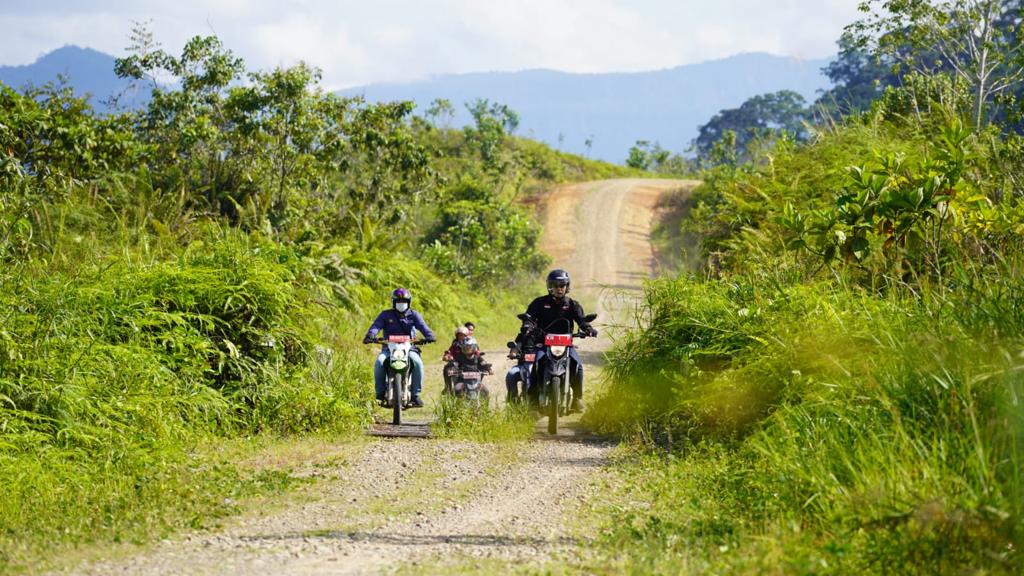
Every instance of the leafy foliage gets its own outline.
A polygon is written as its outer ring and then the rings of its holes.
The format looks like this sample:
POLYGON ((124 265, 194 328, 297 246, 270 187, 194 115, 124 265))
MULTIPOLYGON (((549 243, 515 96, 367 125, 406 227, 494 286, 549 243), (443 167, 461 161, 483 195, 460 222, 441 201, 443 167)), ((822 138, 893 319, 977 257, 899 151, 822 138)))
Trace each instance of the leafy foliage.
POLYGON ((424 255, 434 267, 453 276, 466 278, 475 283, 489 284, 512 274, 539 274, 550 260, 538 250, 539 235, 525 212, 517 207, 498 203, 492 192, 484 185, 464 178, 449 195, 450 201, 441 207, 439 220, 434 230, 427 234, 424 255))
POLYGON ((739 108, 722 110, 707 123, 699 127, 699 134, 694 143, 697 154, 704 159, 709 157, 716 142, 720 141, 728 131, 735 135, 733 146, 746 156, 746 151, 751 142, 758 138, 773 138, 785 133, 798 140, 806 138, 807 134, 803 124, 808 116, 803 97, 792 91, 785 90, 779 92, 755 96, 747 100, 739 108))
POLYGON ((1024 428, 1019 408, 1021 339, 1024 329, 1020 292, 1022 200, 1016 184, 1022 161, 1022 139, 1003 123, 977 127, 975 99, 967 83, 942 71, 902 75, 899 87, 887 87, 865 112, 820 129, 813 140, 802 143, 786 139, 750 150, 746 162, 727 141, 718 140, 719 162, 704 172, 702 186, 693 193, 680 231, 701 234, 706 262, 701 276, 660 279, 647 285, 634 330, 624 335, 608 357, 613 384, 585 415, 592 426, 636 438, 639 454, 624 463, 623 474, 635 492, 604 511, 606 561, 625 572, 693 572, 946 573, 977 570, 1007 574, 1021 571, 1020 541, 1024 530, 1020 476, 1024 428))

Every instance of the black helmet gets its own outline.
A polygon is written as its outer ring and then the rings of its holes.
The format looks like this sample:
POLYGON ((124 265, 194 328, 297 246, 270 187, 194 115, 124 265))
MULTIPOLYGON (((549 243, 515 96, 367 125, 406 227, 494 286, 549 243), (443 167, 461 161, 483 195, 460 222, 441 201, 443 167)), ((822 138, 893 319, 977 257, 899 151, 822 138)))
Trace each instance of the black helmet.
POLYGON ((571 282, 569 274, 565 270, 559 269, 555 269, 548 273, 546 284, 550 295, 556 286, 565 286, 567 295, 569 291, 571 282))
POLYGON ((407 288, 398 288, 392 292, 392 306, 397 310, 399 309, 398 304, 403 303, 406 305, 404 310, 398 310, 403 313, 411 307, 412 294, 407 288))

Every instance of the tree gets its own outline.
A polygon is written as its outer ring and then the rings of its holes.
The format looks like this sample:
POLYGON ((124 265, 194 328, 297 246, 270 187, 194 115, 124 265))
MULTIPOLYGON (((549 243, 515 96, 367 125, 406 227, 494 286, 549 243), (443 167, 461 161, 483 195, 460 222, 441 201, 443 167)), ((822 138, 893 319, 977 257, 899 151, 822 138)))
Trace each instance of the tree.
MULTIPOLYGON (((154 162, 165 168, 163 189, 185 189, 201 192, 205 199, 205 207, 226 215, 237 216, 237 206, 244 203, 247 186, 243 171, 234 162, 226 134, 232 129, 224 104, 230 86, 241 78, 244 68, 242 60, 226 49, 215 36, 195 36, 185 44, 180 57, 171 56, 151 41, 134 41, 134 47, 140 51, 115 61, 115 70, 119 77, 140 80, 144 78, 166 78, 173 81, 165 84, 155 84, 147 110, 141 115, 137 131, 143 140, 155 147, 154 162)), ((143 34, 143 27, 137 25, 136 34, 143 34)))
POLYGON ((357 238, 364 247, 386 238, 382 228, 386 226, 387 234, 395 235, 405 230, 409 223, 408 217, 412 208, 435 192, 437 176, 430 163, 430 152, 417 139, 409 123, 414 104, 408 101, 364 105, 361 100, 355 100, 352 114, 342 127, 346 137, 346 145, 339 158, 340 184, 344 194, 339 223, 343 229, 350 228, 355 230, 357 238))
POLYGON ((839 40, 839 52, 837 58, 828 64, 823 70, 833 83, 833 87, 821 93, 814 106, 816 110, 844 115, 867 110, 872 102, 878 98, 886 87, 899 85, 899 76, 894 73, 891 64, 872 55, 865 50, 858 47, 850 36, 844 33, 839 40))
POLYGON ((789 133, 799 140, 806 137, 805 123, 809 115, 803 97, 796 92, 786 90, 777 92, 755 96, 746 101, 738 108, 722 110, 707 123, 699 128, 699 134, 693 144, 700 158, 707 159, 715 145, 727 132, 734 132, 736 140, 735 145, 742 155, 746 151, 748 144, 758 137, 772 137, 784 132, 789 133))
POLYGON ((907 70, 927 74, 948 70, 954 77, 970 86, 974 98, 972 114, 975 127, 981 127, 986 121, 986 110, 993 100, 1017 87, 1024 78, 1024 46, 1018 25, 1021 12, 1020 2, 1000 0, 866 0, 859 6, 865 17, 847 27, 846 32, 855 46, 880 58, 889 58, 907 70), (929 58, 934 53, 939 58, 929 58))
POLYGON ((254 194, 248 197, 253 203, 255 224, 267 217, 275 228, 279 228, 288 216, 289 202, 303 198, 303 194, 293 193, 313 187, 320 175, 331 172, 341 137, 341 124, 345 116, 345 104, 338 96, 324 94, 318 86, 320 71, 303 63, 289 68, 277 68, 269 73, 249 73, 249 85, 232 89, 226 104, 228 118, 232 125, 228 138, 232 155, 244 162, 244 167, 251 180, 259 183, 254 194))
POLYGON ((517 192, 522 181, 519 169, 521 159, 512 146, 507 146, 508 136, 514 133, 519 124, 519 115, 505 104, 493 103, 486 99, 478 99, 466 106, 474 121, 474 126, 467 126, 464 130, 467 142, 471 143, 478 150, 484 172, 495 185, 496 189, 500 190, 503 184, 511 181, 513 190, 517 192))
POLYGON ((431 102, 425 113, 427 118, 435 128, 449 129, 455 115, 455 110, 450 100, 443 98, 437 98, 431 102))
POLYGON ((641 170, 647 170, 650 166, 650 159, 647 150, 650 144, 648 140, 638 140, 634 146, 629 149, 626 164, 629 167, 641 170))

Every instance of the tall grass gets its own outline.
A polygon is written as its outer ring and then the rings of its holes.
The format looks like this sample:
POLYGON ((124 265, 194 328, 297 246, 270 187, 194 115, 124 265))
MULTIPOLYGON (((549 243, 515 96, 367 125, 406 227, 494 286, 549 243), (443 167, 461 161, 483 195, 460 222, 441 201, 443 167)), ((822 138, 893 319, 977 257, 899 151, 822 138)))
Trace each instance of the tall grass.
POLYGON ((644 475, 641 491, 651 508, 611 511, 609 545, 618 552, 625 547, 632 570, 745 571, 766 569, 831 573, 870 572, 949 573, 979 569, 1011 573, 1021 567, 1020 545, 1024 520, 1022 485, 1024 423, 1021 325, 1013 315, 962 314, 964 305, 1003 311, 1015 306, 1017 288, 966 294, 931 291, 923 295, 878 297, 841 284, 785 285, 734 278, 731 282, 657 281, 648 288, 642 328, 620 343, 610 356, 609 370, 616 382, 607 395, 593 403, 586 417, 592 425, 641 438, 655 448, 626 465, 627 476, 644 475))
POLYGON ((439 437, 462 439, 483 442, 495 442, 525 440, 533 436, 535 423, 525 405, 506 405, 499 408, 494 401, 473 404, 463 399, 450 396, 442 396, 434 406, 435 421, 431 431, 439 437))

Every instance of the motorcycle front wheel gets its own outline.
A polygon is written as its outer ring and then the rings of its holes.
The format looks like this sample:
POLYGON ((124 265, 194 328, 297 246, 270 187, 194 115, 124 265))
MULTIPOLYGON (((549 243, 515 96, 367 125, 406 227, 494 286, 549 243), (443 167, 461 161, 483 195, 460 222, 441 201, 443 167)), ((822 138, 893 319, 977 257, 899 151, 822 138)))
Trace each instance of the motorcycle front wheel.
POLYGON ((561 382, 559 377, 551 377, 548 399, 548 432, 551 436, 557 434, 558 419, 559 415, 561 392, 560 388, 561 382))
POLYGON ((404 399, 403 394, 403 387, 402 376, 399 372, 392 376, 391 390, 393 413, 393 425, 400 425, 401 423, 402 404, 404 399))

